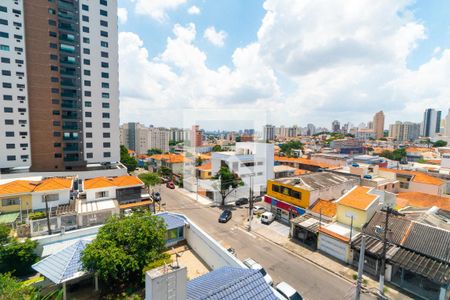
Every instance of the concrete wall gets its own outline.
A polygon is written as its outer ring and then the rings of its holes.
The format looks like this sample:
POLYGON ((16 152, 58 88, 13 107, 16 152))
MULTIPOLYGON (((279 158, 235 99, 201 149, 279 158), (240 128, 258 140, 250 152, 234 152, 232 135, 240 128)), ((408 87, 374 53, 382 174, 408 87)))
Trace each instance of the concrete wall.
POLYGON ((116 197, 116 187, 107 187, 103 188, 99 188, 86 190, 86 200, 89 201, 95 201, 111 199, 115 199, 116 197), (96 193, 99 192, 106 192, 108 193, 107 197, 100 198, 96 198, 96 193))
POLYGON ((199 227, 184 216, 180 215, 180 216, 188 220, 189 225, 186 231, 185 236, 187 241, 190 246, 202 259, 212 270, 225 266, 235 267, 246 268, 244 264, 234 256, 231 254, 222 246, 199 227))
POLYGON ((35 193, 37 192, 32 193, 32 210, 45 210, 45 206, 44 195, 49 194, 58 194, 58 200, 56 201, 48 201, 48 204, 49 208, 59 206, 57 205, 68 204, 70 201, 70 189, 65 189, 67 190, 52 190, 45 193, 35 193))

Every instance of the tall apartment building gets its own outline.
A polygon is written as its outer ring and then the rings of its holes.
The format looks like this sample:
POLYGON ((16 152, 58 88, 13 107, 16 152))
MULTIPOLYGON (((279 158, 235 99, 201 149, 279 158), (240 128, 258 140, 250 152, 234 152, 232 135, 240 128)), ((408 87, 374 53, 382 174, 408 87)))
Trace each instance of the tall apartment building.
POLYGON ((201 147, 203 142, 202 141, 202 133, 198 125, 193 125, 191 131, 191 147, 201 147))
POLYGON ((181 142, 184 141, 184 129, 174 128, 170 128, 170 131, 169 140, 177 142, 181 142))
POLYGON ((0 51, 2 75, 2 99, 0 115, 1 122, 6 125, 0 127, 0 140, 7 151, 0 151, 0 168, 29 167, 33 171, 59 171, 72 169, 83 170, 89 163, 106 163, 119 161, 119 129, 117 0, 61 0, 57 1, 41 0, 8 0, 0 2, 0 51))
POLYGON ((129 149, 134 150, 138 155, 143 154, 147 154, 148 150, 153 148, 162 150, 164 152, 169 152, 169 139, 170 135, 168 130, 164 128, 156 128, 152 126, 148 127, 142 124, 133 122, 129 122, 121 125, 120 128, 120 143, 129 149))
POLYGON ((275 126, 271 125, 265 125, 263 129, 263 140, 266 141, 270 141, 275 139, 275 126))
POLYGON ((338 120, 334 120, 332 123, 332 124, 331 128, 332 132, 340 132, 341 128, 340 127, 340 122, 338 120))
POLYGON ((373 118, 373 129, 375 134, 375 138, 378 139, 384 137, 384 125, 385 117, 383 111, 380 111, 376 113, 373 118))
POLYGON ((0 80, 1 84, 0 97, 0 169, 4 169, 18 167, 29 167, 31 162, 29 116, 28 101, 27 65, 25 54, 25 37, 23 4, 22 0, 18 1, 0 1, 0 8, 0 80))
POLYGON ((148 130, 148 139, 149 149, 153 148, 162 150, 165 154, 165 152, 169 152, 169 137, 170 135, 168 130, 164 128, 158 128, 150 127, 148 130))
POLYGON ((398 121, 394 123, 396 124, 391 124, 389 128, 389 137, 392 138, 396 139, 398 141, 413 141, 419 137, 420 135, 420 124, 409 122, 402 122, 398 121))
POLYGON ((441 115, 441 111, 438 111, 434 109, 426 109, 424 113, 424 118, 422 124, 421 132, 422 136, 427 137, 433 137, 438 133, 440 132, 441 115))
POLYGON ((445 136, 450 137, 450 108, 448 112, 448 113, 445 119, 445 136))

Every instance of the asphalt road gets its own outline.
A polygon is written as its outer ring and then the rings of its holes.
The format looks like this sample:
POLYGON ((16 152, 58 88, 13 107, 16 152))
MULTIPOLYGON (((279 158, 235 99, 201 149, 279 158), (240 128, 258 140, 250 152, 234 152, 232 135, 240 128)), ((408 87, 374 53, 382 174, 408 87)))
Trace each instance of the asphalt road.
MULTIPOLYGON (((238 221, 239 217, 225 224, 217 223, 221 210, 218 208, 208 207, 197 203, 192 199, 177 191, 168 189, 163 185, 161 189, 162 203, 166 203, 166 210, 184 214, 224 246, 234 248, 239 259, 251 257, 261 264, 272 277, 275 284, 282 281, 286 281, 300 292, 305 299, 353 299, 352 293, 353 285, 347 281, 303 259, 298 257, 281 247, 242 229, 238 221)), ((233 216, 246 214, 244 210, 238 208, 233 211, 233 216)), ((375 299, 364 294, 361 299, 375 299)))

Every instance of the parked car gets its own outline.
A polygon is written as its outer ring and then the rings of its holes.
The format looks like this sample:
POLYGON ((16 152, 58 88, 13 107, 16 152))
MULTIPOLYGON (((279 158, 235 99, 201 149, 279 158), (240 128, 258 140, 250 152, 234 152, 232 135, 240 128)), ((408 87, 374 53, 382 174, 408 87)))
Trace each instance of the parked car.
POLYGON ((260 272, 263 276, 266 282, 267 283, 272 286, 273 285, 273 281, 271 277, 264 269, 261 265, 251 258, 247 258, 242 261, 249 269, 257 270, 261 271, 260 272))
POLYGON ((257 196, 253 198, 253 201, 256 202, 261 202, 263 200, 262 196, 257 196))
POLYGON ((263 206, 254 206, 253 209, 253 214, 261 214, 267 211, 266 210, 263 206))
POLYGON ((275 218, 274 214, 270 212, 264 212, 261 216, 261 223, 266 224, 270 224, 275 218))
POLYGON ((285 282, 280 282, 275 288, 285 299, 290 300, 303 300, 302 296, 291 286, 285 282))
POLYGON ((220 222, 218 223, 225 223, 227 222, 232 218, 232 214, 231 210, 224 210, 219 217, 218 221, 220 222))
POLYGON ((166 183, 166 187, 170 189, 175 189, 175 186, 173 182, 171 181, 170 181, 166 183))
POLYGON ((160 202, 161 200, 161 196, 159 192, 153 192, 151 196, 152 199, 156 202, 160 202))
POLYGON ((235 205, 238 206, 246 204, 250 203, 249 202, 248 198, 238 198, 240 199, 236 200, 235 205))

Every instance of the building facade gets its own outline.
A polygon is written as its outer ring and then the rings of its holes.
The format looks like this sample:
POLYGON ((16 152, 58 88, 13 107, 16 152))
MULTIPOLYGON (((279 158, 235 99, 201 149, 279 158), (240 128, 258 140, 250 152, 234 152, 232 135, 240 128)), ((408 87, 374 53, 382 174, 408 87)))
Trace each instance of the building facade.
POLYGON ((265 125, 263 129, 263 140, 266 141, 270 141, 275 139, 275 126, 271 125, 265 125))
POLYGON ((0 9, 2 77, 14 73, 14 82, 8 80, 3 82, 2 96, 15 105, 6 105, 0 113, 0 118, 16 130, 7 127, 3 136, 18 138, 20 142, 10 139, 5 141, 9 148, 0 159, 0 168, 29 167, 33 171, 84 170, 89 163, 107 163, 119 161, 119 129, 118 65, 117 0, 103 1, 47 1, 43 0, 29 1, 2 1, 0 9), (9 27, 8 31, 3 31, 4 26, 9 27), (18 115, 11 119, 15 111, 18 115))
POLYGON ((398 121, 394 123, 396 124, 391 124, 389 128, 389 137, 397 140, 398 141, 413 141, 419 137, 420 135, 420 124, 409 122, 402 122, 398 121))
POLYGON ((385 117, 383 111, 380 111, 376 113, 373 118, 373 129, 375 133, 375 138, 378 139, 383 137, 384 135, 384 123, 385 117))
POLYGON ((433 137, 438 133, 440 132, 441 115, 441 111, 438 111, 434 109, 426 109, 424 113, 424 118, 422 124, 421 132, 422 136, 427 137, 433 137))

